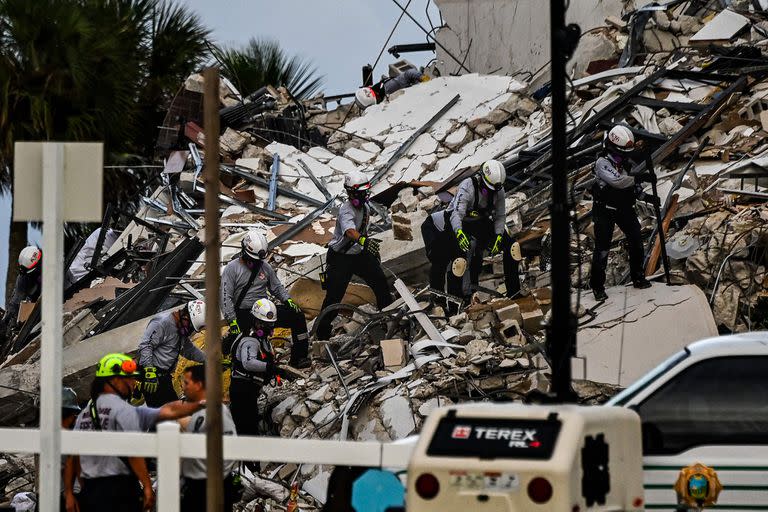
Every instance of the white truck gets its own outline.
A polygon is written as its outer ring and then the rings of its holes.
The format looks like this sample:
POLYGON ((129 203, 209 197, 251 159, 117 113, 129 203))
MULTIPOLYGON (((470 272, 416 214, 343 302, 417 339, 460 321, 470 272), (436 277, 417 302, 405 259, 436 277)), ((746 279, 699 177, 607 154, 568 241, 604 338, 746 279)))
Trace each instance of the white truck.
POLYGON ((716 509, 727 511, 768 511, 768 332, 753 332, 706 339, 692 344, 673 356, 609 401, 607 405, 629 407, 638 412, 642 421, 644 483, 646 510, 676 511, 677 500, 673 487, 681 468, 698 462, 715 469, 723 486, 716 509))

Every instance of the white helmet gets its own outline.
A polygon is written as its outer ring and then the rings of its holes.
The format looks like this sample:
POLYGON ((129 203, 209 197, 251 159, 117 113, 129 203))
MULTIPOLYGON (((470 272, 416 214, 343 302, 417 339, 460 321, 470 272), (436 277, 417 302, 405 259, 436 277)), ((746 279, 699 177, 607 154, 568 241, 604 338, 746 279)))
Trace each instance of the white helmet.
POLYGON ((352 171, 345 175, 344 186, 347 190, 360 191, 369 190, 371 187, 370 179, 361 172, 357 171, 352 171))
POLYGON ((633 151, 635 146, 635 140, 633 132, 627 127, 623 125, 616 125, 607 133, 604 139, 604 144, 607 149, 615 149, 615 150, 627 153, 633 151))
POLYGON ((187 303, 187 308, 192 326, 198 332, 205 327, 205 317, 206 313, 205 302, 201 300, 194 300, 187 303))
POLYGON ((246 255, 253 259, 260 260, 265 258, 267 254, 268 246, 266 238, 262 233, 252 230, 246 234, 242 241, 242 249, 245 255, 246 255))
POLYGON ((355 96, 355 103, 363 110, 371 106, 376 104, 377 100, 373 88, 369 87, 362 87, 356 91, 355 96))
POLYGON ((251 309, 251 313, 254 318, 263 322, 267 322, 272 323, 276 322, 277 316, 277 310, 275 304, 269 299, 264 298, 256 301, 251 309))
POLYGON ((42 258, 42 250, 35 246, 27 246, 20 252, 18 261, 20 273, 30 273, 38 267, 42 258))
POLYGON ((484 182, 488 187, 496 190, 500 190, 502 189, 506 179, 506 172, 502 163, 497 160, 490 160, 483 163, 481 170, 484 182))

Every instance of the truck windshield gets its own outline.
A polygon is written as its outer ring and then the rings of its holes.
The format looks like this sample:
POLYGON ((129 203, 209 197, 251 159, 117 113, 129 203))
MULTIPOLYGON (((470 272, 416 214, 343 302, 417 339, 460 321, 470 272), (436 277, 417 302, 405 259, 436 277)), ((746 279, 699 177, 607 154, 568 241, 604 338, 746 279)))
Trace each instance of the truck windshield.
POLYGON ((673 355, 637 381, 607 402, 606 405, 611 406, 624 406, 634 397, 645 389, 662 375, 666 373, 690 355, 688 348, 687 348, 673 355))

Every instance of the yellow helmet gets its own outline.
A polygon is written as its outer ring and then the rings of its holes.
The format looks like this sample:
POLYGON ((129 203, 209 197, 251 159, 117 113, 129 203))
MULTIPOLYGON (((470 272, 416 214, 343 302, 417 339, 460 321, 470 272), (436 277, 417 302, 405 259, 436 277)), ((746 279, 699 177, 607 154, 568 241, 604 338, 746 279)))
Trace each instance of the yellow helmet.
POLYGON ((96 373, 96 377, 111 377, 115 376, 126 377, 138 377, 140 374, 138 370, 138 366, 134 359, 127 355, 119 353, 112 353, 101 358, 96 373))

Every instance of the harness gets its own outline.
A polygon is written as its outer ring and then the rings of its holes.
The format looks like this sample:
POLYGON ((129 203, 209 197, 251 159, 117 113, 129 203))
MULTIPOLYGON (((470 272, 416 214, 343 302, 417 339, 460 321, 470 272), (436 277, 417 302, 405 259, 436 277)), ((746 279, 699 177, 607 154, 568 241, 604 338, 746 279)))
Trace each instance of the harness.
MULTIPOLYGON (((248 380, 261 384, 267 380, 266 376, 260 376, 247 370, 238 356, 239 348, 246 336, 240 336, 232 348, 232 377, 248 380)), ((268 340, 266 341, 267 347, 265 347, 265 342, 257 338, 250 338, 255 339, 259 342, 259 351, 258 358, 260 361, 267 362, 274 358, 271 345, 268 340)))
POLYGON ((240 293, 234 305, 235 310, 239 309, 247 294, 258 274, 261 270, 263 265, 263 260, 258 260, 254 262, 249 279, 247 283, 240 293))
MULTIPOLYGON (((363 236, 367 236, 367 230, 370 218, 370 209, 369 205, 365 204, 364 207, 363 216, 360 229, 357 231, 363 236)), ((338 252, 341 253, 346 254, 348 251, 356 242, 352 240, 347 238, 347 239, 338 252)))
POLYGON ((480 196, 479 198, 481 184, 478 176, 476 175, 471 176, 474 189, 474 201, 471 210, 467 211, 467 216, 471 218, 491 218, 495 206, 496 196, 496 191, 490 188, 486 207, 482 208, 479 208, 480 196))

